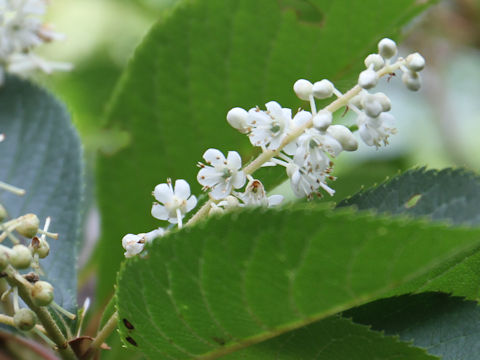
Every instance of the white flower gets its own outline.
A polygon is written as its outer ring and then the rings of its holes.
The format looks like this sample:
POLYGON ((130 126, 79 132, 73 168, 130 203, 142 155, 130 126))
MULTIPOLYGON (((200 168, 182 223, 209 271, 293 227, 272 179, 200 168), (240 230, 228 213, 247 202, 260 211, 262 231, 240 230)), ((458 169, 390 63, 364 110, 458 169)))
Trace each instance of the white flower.
POLYGON ((266 104, 267 111, 263 111, 257 108, 250 109, 248 113, 248 118, 247 122, 250 130, 249 137, 253 146, 264 146, 270 150, 274 150, 278 148, 290 129, 292 118, 292 113, 290 109, 282 109, 280 105, 276 102, 272 101, 266 104))
POLYGON ((321 187, 332 196, 334 195, 335 191, 326 185, 326 178, 330 168, 326 169, 322 172, 318 171, 306 170, 303 166, 299 165, 294 162, 290 162, 286 168, 290 181, 291 188, 296 196, 300 198, 306 196, 310 199, 315 194, 320 187, 321 187))
POLYGON ((244 173, 241 169, 242 165, 240 155, 234 151, 228 151, 227 159, 218 149, 208 149, 203 156, 208 166, 198 163, 201 168, 197 176, 198 182, 206 189, 211 189, 210 194, 212 198, 217 200, 225 198, 232 193, 233 188, 237 189, 242 187, 246 181, 246 177, 244 173))
POLYGON ((278 205, 283 201, 283 195, 272 195, 267 198, 263 184, 259 180, 251 178, 247 185, 244 193, 238 194, 238 197, 241 199, 245 206, 263 206, 270 207, 278 205))
POLYGON ((379 116, 375 118, 367 116, 367 115, 363 113, 358 116, 357 120, 357 124, 359 128, 359 133, 363 141, 369 146, 373 146, 380 147, 383 141, 384 146, 388 144, 388 137, 396 133, 397 132, 393 125, 394 118, 391 114, 385 113, 380 114, 379 116))
POLYGON ((176 180, 175 184, 175 188, 172 187, 170 178, 167 183, 163 183, 156 186, 153 193, 154 197, 162 204, 156 203, 153 204, 151 212, 152 216, 161 220, 167 220, 173 224, 178 223, 180 229, 182 226, 182 220, 186 213, 193 209, 197 205, 197 200, 195 196, 191 194, 189 185, 184 179, 176 180))
POLYGON ((53 31, 51 27, 43 23, 41 16, 45 13, 47 5, 47 0, 1 0, 0 5, 0 74, 1 76, 5 70, 22 75, 33 70, 39 69, 45 72, 50 73, 55 70, 71 70, 71 65, 63 63, 48 62, 32 54, 34 48, 44 43, 62 39, 63 36, 53 31))
POLYGON ((333 136, 326 132, 322 132, 314 128, 304 130, 306 131, 298 138, 297 143, 298 147, 294 157, 295 163, 300 165, 311 171, 323 173, 329 166, 330 160, 327 153, 334 157, 336 157, 343 149, 339 141, 334 138, 333 136))
POLYGON ((166 231, 162 228, 158 228, 148 233, 141 233, 136 235, 134 234, 129 234, 125 235, 122 239, 122 246, 126 251, 124 254, 126 258, 131 257, 136 255, 143 251, 146 242, 151 242, 154 238, 160 237, 164 235, 166 231))

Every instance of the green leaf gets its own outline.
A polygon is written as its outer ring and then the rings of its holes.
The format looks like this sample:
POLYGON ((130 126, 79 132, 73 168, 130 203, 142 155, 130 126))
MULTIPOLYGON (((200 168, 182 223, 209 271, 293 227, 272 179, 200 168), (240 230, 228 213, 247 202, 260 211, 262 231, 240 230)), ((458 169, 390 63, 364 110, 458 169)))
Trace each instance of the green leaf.
MULTIPOLYGON (((343 91, 355 84, 359 71, 364 67, 363 58, 374 49, 378 40, 385 36, 395 37, 401 26, 431 3, 412 0, 392 0, 385 2, 374 0, 353 1, 348 0, 330 1, 227 0, 219 1, 179 1, 175 11, 171 11, 151 30, 137 50, 117 88, 106 115, 105 126, 109 129, 119 129, 130 133, 130 145, 117 153, 100 158, 98 164, 98 184, 99 204, 102 216, 102 238, 98 252, 99 260, 98 296, 102 302, 111 293, 115 275, 122 259, 120 240, 125 233, 140 233, 158 227, 158 223, 148 215, 152 200, 149 195, 156 184, 164 182, 167 177, 187 179, 194 193, 200 192, 200 185, 196 183, 197 163, 206 149, 214 147, 223 151, 236 150, 240 152, 244 161, 251 159, 255 152, 246 137, 231 129, 225 120, 226 112, 234 106, 249 108, 275 99, 283 105, 294 109, 305 105, 296 98, 292 90, 293 83, 300 78, 318 79, 329 78, 343 91)), ((286 175, 282 169, 261 169, 261 178, 268 187, 279 182, 286 175)))
POLYGON ((374 329, 383 331, 390 335, 399 335, 403 341, 412 341, 416 346, 427 349, 429 353, 439 356, 444 360, 473 360, 480 359, 480 310, 476 302, 464 301, 460 298, 455 298, 445 294, 437 293, 429 293, 413 296, 405 296, 377 301, 346 312, 345 316, 352 317, 354 321, 370 325, 374 329))
POLYGON ((42 223, 48 215, 53 219, 49 230, 59 234, 59 240, 49 240, 50 248, 50 255, 39 262, 46 274, 46 279, 55 286, 55 302, 68 309, 74 310, 76 306, 76 264, 82 209, 82 193, 83 189, 82 174, 81 146, 76 132, 72 126, 66 109, 52 95, 30 83, 14 78, 9 78, 0 90, 0 131, 6 135, 5 141, 0 144, 0 176, 1 180, 27 190, 26 195, 20 197, 7 192, 0 192, 0 201, 7 209, 12 218, 31 212, 37 214, 42 223))
POLYGON ((441 171, 420 169, 415 169, 409 171, 367 191, 361 192, 339 203, 339 207, 354 205, 359 209, 374 209, 379 212, 386 212, 390 214, 407 214, 417 217, 427 217, 432 220, 445 221, 455 224, 476 225, 480 224, 480 178, 474 173, 464 170, 445 169, 441 171))
MULTIPOLYGON (((406 214, 417 217, 424 217, 432 220, 449 222, 458 225, 478 225, 480 221, 480 177, 474 173, 463 170, 446 169, 442 171, 419 169, 409 171, 382 184, 377 187, 359 193, 340 203, 339 207, 353 205, 362 210, 370 209, 391 214, 406 214)), ((442 291, 473 299, 480 299, 480 252, 476 250, 466 257, 453 258, 442 266, 428 274, 405 286, 405 292, 414 291, 442 291)))
POLYGON ((117 304, 121 319, 127 319, 136 328, 131 332, 119 325, 123 339, 133 339, 137 345, 149 358, 171 358, 182 359, 201 355, 215 357, 268 339, 301 327, 357 305, 371 301, 438 266, 454 256, 468 253, 479 246, 479 229, 453 229, 448 227, 349 213, 312 209, 287 211, 255 210, 229 214, 220 218, 211 219, 192 228, 188 228, 156 241, 149 247, 147 257, 127 260, 118 277, 117 304), (224 339, 225 344, 218 344, 217 339, 224 339))
POLYGON ((302 359, 309 360, 313 359, 322 360, 352 360, 391 359, 430 360, 439 358, 426 354, 425 350, 413 347, 408 344, 398 341, 395 337, 385 336, 378 332, 371 331, 367 327, 352 323, 350 320, 338 316, 334 316, 299 329, 224 357, 224 359, 239 359, 286 360, 290 359, 295 360, 302 359))

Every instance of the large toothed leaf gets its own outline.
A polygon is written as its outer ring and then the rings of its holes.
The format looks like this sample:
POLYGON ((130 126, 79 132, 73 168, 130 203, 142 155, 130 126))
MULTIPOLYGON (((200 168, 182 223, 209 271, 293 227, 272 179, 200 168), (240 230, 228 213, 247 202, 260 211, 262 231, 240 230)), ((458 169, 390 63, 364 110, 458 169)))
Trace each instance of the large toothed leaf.
MULTIPOLYGON (((169 11, 149 33, 137 50, 117 88, 106 116, 105 126, 109 129, 119 129, 130 133, 130 145, 115 154, 101 157, 98 164, 98 190, 103 229, 99 252, 99 298, 104 299, 112 290, 112 284, 122 256, 120 241, 123 234, 144 232, 158 226, 157 222, 148 215, 152 199, 149 195, 157 183, 164 182, 167 177, 188 179, 195 194, 201 190, 196 181, 196 163, 207 148, 214 147, 223 151, 238 150, 246 162, 255 153, 246 137, 231 129, 225 120, 226 112, 234 106, 249 108, 274 99, 284 106, 296 109, 303 105, 293 94, 292 85, 299 77, 315 80, 330 78, 342 91, 353 86, 359 71, 363 68, 363 58, 374 49, 377 41, 384 36, 396 36, 400 27, 430 3, 413 0, 392 0, 385 2, 374 0, 350 1, 256 0, 188 1, 177 1, 177 9, 169 11)), ((262 180, 268 185, 278 182, 285 174, 282 169, 263 170, 262 180)))
POLYGON ((44 222, 48 215, 52 218, 50 230, 59 234, 59 240, 48 240, 50 245, 50 253, 48 257, 40 261, 47 278, 55 287, 55 301, 64 307, 73 310, 76 305, 76 257, 79 238, 79 230, 82 211, 82 173, 81 148, 77 134, 70 122, 69 116, 63 105, 47 92, 27 82, 9 77, 6 82, 0 89, 0 132, 5 133, 6 139, 0 146, 0 180, 25 189, 27 194, 20 197, 4 191, 0 192, 0 201, 8 210, 10 217, 15 217, 28 213, 35 213, 44 222))
POLYGON ((353 317, 354 321, 370 325, 374 329, 383 331, 390 335, 399 335, 403 341, 411 341, 417 346, 427 349, 429 353, 439 356, 444 360, 480 360, 480 309, 476 302, 466 301, 439 293, 428 293, 414 296, 404 296, 381 300, 360 307, 347 312, 344 316, 353 317))
POLYGON ((309 360, 313 359, 322 360, 360 360, 383 359, 433 360, 438 358, 427 354, 425 350, 413 347, 408 343, 399 341, 396 337, 386 336, 379 332, 369 330, 367 327, 352 323, 351 321, 341 317, 333 316, 270 340, 223 357, 221 359, 270 360, 309 360))
POLYGON ((435 170, 415 169, 394 178, 376 187, 357 194, 339 203, 339 207, 354 205, 359 209, 373 209, 379 212, 386 212, 392 214, 407 214, 417 217, 427 217, 433 220, 444 220, 454 224, 480 225, 480 178, 474 173, 464 170, 447 169, 440 171, 435 170))
MULTIPOLYGON (((353 205, 362 210, 368 209, 391 214, 407 214, 411 216, 446 222, 457 225, 479 226, 480 222, 480 177, 474 173, 463 170, 446 169, 441 171, 417 169, 409 171, 367 191, 361 192, 340 203, 339 207, 353 205)), ((473 252, 466 258, 455 258, 424 277, 408 285, 405 289, 411 291, 433 291, 438 290, 452 293, 456 295, 478 300, 480 296, 480 252, 473 252)))
POLYGON ((214 357, 291 331, 351 307, 371 301, 395 290, 400 285, 422 275, 453 257, 467 256, 480 245, 479 229, 459 229, 346 213, 331 212, 310 207, 304 210, 278 211, 253 210, 213 219, 155 241, 148 249, 146 258, 134 258, 125 263, 118 280, 117 304, 121 319, 126 319, 134 325, 134 331, 121 326, 121 334, 127 345, 135 341, 137 347, 151 358, 164 358, 187 359, 194 355, 214 357))

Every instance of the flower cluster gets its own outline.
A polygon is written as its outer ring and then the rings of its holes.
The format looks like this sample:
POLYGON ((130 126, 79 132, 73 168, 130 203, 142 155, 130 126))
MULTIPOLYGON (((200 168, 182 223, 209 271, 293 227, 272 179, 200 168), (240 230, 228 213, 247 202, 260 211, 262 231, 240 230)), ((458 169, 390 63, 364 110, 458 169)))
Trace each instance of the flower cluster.
MULTIPOLYGON (((353 133, 357 129, 361 140, 367 145, 377 147, 387 145, 389 136, 395 134, 394 119, 390 113, 391 101, 383 92, 370 93, 383 75, 394 75, 397 70, 403 71, 402 80, 409 90, 417 91, 421 85, 419 74, 426 62, 419 53, 410 54, 406 59, 397 58, 397 45, 390 39, 382 39, 378 44, 378 53, 368 55, 365 60, 366 69, 360 73, 357 85, 343 95, 329 80, 325 79, 313 83, 302 78, 294 83, 293 90, 299 99, 308 102, 310 110, 299 109, 296 113, 274 101, 266 102, 264 111, 257 106, 247 110, 236 106, 227 113, 226 120, 234 128, 248 137, 252 145, 261 149, 261 155, 243 167, 241 156, 235 151, 230 151, 225 155, 219 150, 210 148, 203 155, 204 163, 199 162, 198 181, 209 194, 209 199, 187 224, 192 223, 207 215, 245 206, 274 206, 280 204, 284 198, 280 195, 267 196, 263 184, 251 174, 262 166, 284 166, 293 192, 298 197, 311 198, 315 195, 321 196, 320 189, 333 196, 335 192, 327 182, 335 179, 332 175, 334 160, 343 152, 352 152, 358 150, 358 142, 353 133), (352 110, 357 114, 356 125, 350 127, 334 123, 334 113, 343 108, 352 110), (329 105, 318 111, 316 101, 331 98, 336 97, 329 105)), ((157 185, 153 194, 161 204, 155 203, 152 208, 152 216, 182 227, 182 218, 196 206, 197 199, 190 195, 190 188, 186 180, 177 180, 173 189, 170 179, 166 184, 157 185)), ((123 242, 127 258, 142 251, 145 243, 166 233, 161 228, 147 234, 125 235, 123 242)))
POLYGON ((67 71, 71 69, 71 65, 67 63, 47 61, 33 53, 33 50, 41 44, 48 43, 57 40, 63 39, 63 35, 53 31, 52 27, 44 23, 41 18, 47 10, 47 0, 0 0, 0 86, 4 81, 5 72, 21 75, 25 75, 35 70, 39 70, 49 73, 58 70, 63 71, 67 71))
MULTIPOLYGON (((2 299, 13 292, 13 304, 14 310, 13 323, 19 330, 26 331, 36 330, 37 318, 36 314, 29 308, 20 308, 18 286, 27 289, 31 300, 35 306, 40 307, 50 306, 55 310, 74 320, 75 315, 70 313, 54 302, 54 287, 48 282, 39 279, 43 272, 40 265, 40 259, 46 258, 50 252, 50 247, 46 236, 57 239, 58 235, 48 231, 50 224, 50 218, 47 218, 43 229, 39 228, 39 218, 34 214, 30 213, 8 220, 8 214, 5 208, 0 203, 0 243, 7 238, 13 243, 11 247, 1 244, 0 245, 0 270, 11 287, 2 294, 2 299), (30 239, 28 246, 23 244, 19 237, 30 239), (21 275, 18 270, 23 270, 32 268, 31 272, 21 275)), ((20 195, 24 194, 17 188, 0 182, 0 190, 7 190, 20 195)))

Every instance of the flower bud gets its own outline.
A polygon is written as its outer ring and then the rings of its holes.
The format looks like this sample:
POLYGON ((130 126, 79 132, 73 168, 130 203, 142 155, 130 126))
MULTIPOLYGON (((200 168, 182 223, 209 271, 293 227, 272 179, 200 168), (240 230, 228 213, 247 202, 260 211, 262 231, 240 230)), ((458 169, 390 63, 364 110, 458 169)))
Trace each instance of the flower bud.
POLYGON ((417 52, 418 53, 413 53, 407 56, 406 61, 406 65, 411 71, 416 72, 423 70, 423 69, 425 65, 425 59, 417 52))
POLYGON ((6 217, 7 219, 8 214, 6 210, 2 204, 0 204, 0 221, 3 221, 6 217))
POLYGON ((376 72, 377 71, 384 67, 385 62, 383 57, 378 54, 371 54, 369 55, 368 55, 364 62, 366 67, 369 68, 371 67, 369 66, 373 66, 373 68, 376 72))
POLYGON ((235 208, 239 206, 239 200, 235 197, 231 195, 230 195, 225 198, 226 203, 226 208, 235 208))
POLYGON ((9 264, 9 257, 10 249, 5 246, 0 245, 0 271, 3 271, 9 264))
POLYGON ((377 99, 375 95, 370 94, 366 94, 362 99, 362 105, 365 112, 368 116, 372 117, 376 117, 380 115, 383 110, 383 106, 382 105, 377 99))
POLYGON ((39 221, 38 217, 34 214, 29 213, 23 216, 19 225, 15 228, 18 233, 28 238, 33 238, 38 232, 39 225, 39 221))
POLYGON ((31 290, 31 296, 34 303, 38 306, 46 306, 50 305, 54 298, 54 290, 53 286, 49 283, 45 281, 37 281, 33 286, 31 290))
POLYGON ((397 48, 396 43, 392 40, 388 38, 384 38, 378 43, 378 47, 379 53, 384 59, 389 59, 395 56, 397 52, 397 48))
POLYGON ((310 97, 311 94, 312 96, 312 90, 313 84, 309 81, 304 79, 300 79, 295 82, 293 88, 298 98, 302 100, 308 101, 310 97))
POLYGON ((376 72, 373 69, 369 68, 369 69, 362 71, 359 76, 358 81, 358 85, 364 89, 368 89, 372 88, 376 86, 378 81, 378 76, 376 72))
POLYGON ((22 331, 28 331, 32 329, 33 329, 37 322, 37 317, 35 313, 31 310, 27 308, 23 308, 18 310, 15 314, 13 318, 14 323, 17 328, 22 331))
POLYGON ((341 144, 343 149, 347 151, 354 151, 358 149, 358 143, 354 136, 348 128, 342 125, 332 125, 327 129, 327 133, 333 137, 341 144))
POLYGON ((40 245, 36 250, 35 252, 38 254, 39 258, 43 259, 49 255, 50 248, 48 242, 46 241, 42 241, 41 240, 40 245))
POLYGON ((313 123, 314 127, 320 130, 324 130, 329 126, 331 125, 333 117, 331 112, 327 110, 320 110, 313 118, 313 123))
POLYGON ((44 239, 42 240, 35 236, 32 239, 29 249, 31 250, 32 254, 38 254, 39 258, 45 258, 49 253, 50 248, 48 242, 44 239))
POLYGON ((10 256, 10 264, 17 269, 25 269, 29 267, 31 263, 32 259, 32 255, 30 249, 24 245, 18 244, 11 249, 10 256))
POLYGON ((420 77, 417 72, 407 71, 409 72, 404 72, 402 76, 402 81, 410 91, 418 91, 421 87, 421 81, 420 77))
POLYGON ((324 79, 322 80, 314 83, 312 89, 313 94, 315 98, 321 99, 325 99, 331 97, 333 94, 334 87, 332 83, 328 80, 324 79))
POLYGON ((244 109, 239 107, 235 107, 230 110, 227 114, 227 120, 230 125, 234 128, 238 130, 242 133, 246 133, 247 131, 247 124, 248 112, 244 109))
POLYGON ((391 110, 391 102, 387 95, 381 92, 377 92, 379 93, 375 93, 374 95, 376 99, 381 105, 383 110, 381 111, 386 112, 387 112, 391 110))

